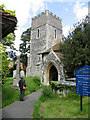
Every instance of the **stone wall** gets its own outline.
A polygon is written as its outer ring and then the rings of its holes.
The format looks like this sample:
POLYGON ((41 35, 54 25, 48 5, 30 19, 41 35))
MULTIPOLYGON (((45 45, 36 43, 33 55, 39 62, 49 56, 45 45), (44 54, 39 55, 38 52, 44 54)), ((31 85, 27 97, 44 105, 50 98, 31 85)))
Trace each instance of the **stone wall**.
MULTIPOLYGON (((42 60, 43 62, 42 54, 38 54, 41 52, 45 51, 45 50, 50 48, 55 44, 58 42, 62 41, 62 20, 58 17, 47 10, 44 12, 43 12, 37 16, 36 15, 33 19, 32 17, 31 32, 31 39, 30 54, 30 58, 27 60, 29 60, 27 70, 27 77, 30 76, 37 76, 41 77, 42 75, 42 66, 43 68, 42 60), (55 36, 55 29, 56 31, 56 39, 55 36), (38 35, 39 32, 39 37, 38 35)), ((46 57, 47 56, 43 57, 46 58, 46 57)))
POLYGON ((62 30, 62 19, 61 18, 56 16, 56 15, 51 12, 50 13, 47 9, 46 11, 41 13, 41 14, 38 15, 33 18, 32 19, 32 29, 39 27, 47 23, 50 24, 50 25, 62 30))
POLYGON ((54 65, 56 68, 58 72, 58 81, 63 80, 64 82, 65 78, 64 77, 63 66, 60 60, 56 54, 55 55, 54 51, 51 51, 43 62, 43 63, 42 67, 43 65, 42 70, 42 75, 41 79, 42 83, 48 85, 49 83, 48 78, 47 80, 47 76, 48 72, 47 74, 48 71, 47 71, 50 64, 54 65))

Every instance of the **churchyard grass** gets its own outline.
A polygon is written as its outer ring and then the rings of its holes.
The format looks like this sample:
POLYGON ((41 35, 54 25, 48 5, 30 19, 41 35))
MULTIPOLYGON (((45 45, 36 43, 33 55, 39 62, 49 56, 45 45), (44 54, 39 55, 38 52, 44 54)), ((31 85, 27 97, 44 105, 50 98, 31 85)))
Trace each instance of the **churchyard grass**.
MULTIPOLYGON (((59 95, 58 95, 54 93, 49 92, 49 94, 45 94, 45 90, 44 89, 44 94, 42 94, 42 95, 36 103, 34 108, 33 115, 34 118, 88 118, 88 105, 90 105, 90 103, 88 103, 88 98, 87 96, 83 96, 83 102, 82 100, 83 105, 83 109, 81 113, 80 108, 80 95, 79 95, 74 92, 70 93, 70 95, 69 96, 65 96, 64 98, 63 94, 61 98, 59 95)), ((47 90, 46 91, 46 92, 51 90, 49 89, 47 90)))
POLYGON ((25 79, 27 87, 26 92, 25 90, 25 95, 27 95, 38 90, 39 89, 43 87, 44 86, 40 83, 40 79, 37 77, 29 77, 25 78, 25 79), (36 83, 36 81, 37 81, 37 82, 36 83))
POLYGON ((6 82, 3 86, 2 84, 2 107, 4 107, 15 101, 19 99, 19 91, 18 91, 11 87, 11 86, 13 83, 13 78, 11 77, 7 78, 6 77, 6 82))
MULTIPOLYGON (((12 87, 13 82, 13 78, 12 77, 8 77, 7 79, 6 77, 6 82, 3 86, 2 84, 2 107, 4 107, 8 105, 17 100, 19 100, 20 91, 19 90, 12 87)), ((42 88, 42 86, 40 82, 40 79, 36 77, 29 77, 25 78, 25 79, 27 87, 26 91, 25 92, 25 96, 41 88, 42 88), (38 82, 35 82, 36 79, 38 82)))

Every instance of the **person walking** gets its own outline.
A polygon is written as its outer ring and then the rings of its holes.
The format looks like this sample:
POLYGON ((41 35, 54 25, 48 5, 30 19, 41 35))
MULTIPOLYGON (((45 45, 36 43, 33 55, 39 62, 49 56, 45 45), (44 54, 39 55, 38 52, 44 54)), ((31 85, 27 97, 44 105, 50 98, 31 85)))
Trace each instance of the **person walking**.
POLYGON ((26 85, 25 81, 23 77, 22 76, 20 81, 19 79, 19 83, 20 93, 20 101, 24 101, 24 97, 26 86, 26 85))

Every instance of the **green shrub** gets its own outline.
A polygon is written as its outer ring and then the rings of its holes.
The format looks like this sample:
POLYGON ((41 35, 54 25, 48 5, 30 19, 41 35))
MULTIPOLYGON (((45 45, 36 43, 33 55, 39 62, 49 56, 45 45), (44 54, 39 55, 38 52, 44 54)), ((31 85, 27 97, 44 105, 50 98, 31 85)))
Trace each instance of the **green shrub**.
POLYGON ((41 84, 40 79, 39 77, 33 77, 33 81, 39 86, 41 84))
POLYGON ((51 80, 50 85, 52 89, 53 92, 53 89, 56 93, 58 89, 60 92, 66 90, 70 89, 68 90, 73 91, 77 90, 76 89, 76 86, 65 85, 63 84, 59 84, 54 81, 52 81, 51 80))
POLYGON ((48 98, 57 97, 58 97, 58 94, 52 92, 52 88, 49 86, 45 86, 43 89, 42 94, 44 99, 48 98))
POLYGON ((51 97, 52 95, 52 89, 49 87, 45 87, 42 92, 45 97, 51 97))

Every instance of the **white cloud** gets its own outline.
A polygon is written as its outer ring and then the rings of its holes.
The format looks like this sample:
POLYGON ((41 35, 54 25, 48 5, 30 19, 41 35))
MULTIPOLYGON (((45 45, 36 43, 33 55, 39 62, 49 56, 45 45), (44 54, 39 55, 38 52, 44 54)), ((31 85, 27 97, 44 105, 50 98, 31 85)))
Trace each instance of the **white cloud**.
MULTIPOLYGON (((0 5, 3 4, 5 5, 7 9, 12 10, 16 10, 16 15, 18 22, 17 26, 19 26, 15 32, 16 35, 15 46, 18 50, 19 49, 20 39, 20 37, 23 31, 27 29, 25 26, 26 22, 27 24, 28 18, 31 22, 31 18, 35 15, 36 15, 37 11, 40 10, 42 11, 44 9, 44 5, 43 0, 38 0, 40 1, 36 0, 2 0, 4 1, 0 0, 0 5)), ((30 27, 31 23, 29 21, 28 25, 29 24, 28 26, 30 27)))
MULTIPOLYGON (((78 0, 75 4, 73 11, 75 13, 77 21, 78 20, 79 21, 83 19, 87 14, 88 16, 88 9, 85 5, 84 7, 85 3, 80 3, 78 0)), ((63 34, 66 38, 69 33, 69 30, 71 32, 74 28, 73 29, 73 24, 72 26, 69 25, 65 26, 63 28, 63 34)), ((67 11, 66 7, 64 10, 67 11)))
POLYGON ((72 26, 68 25, 67 25, 63 27, 63 34, 66 38, 69 34, 69 32, 71 32, 73 28, 73 24, 72 26))
POLYGON ((76 19, 79 21, 83 19, 87 14, 88 16, 88 7, 84 6, 85 4, 86 3, 81 3, 78 1, 77 1, 74 7, 73 11, 76 15, 76 19))

